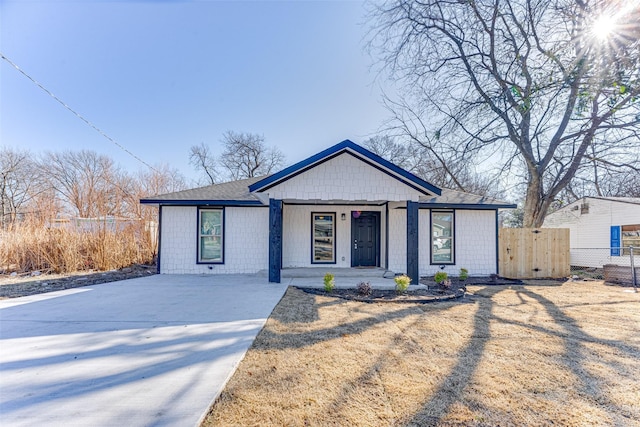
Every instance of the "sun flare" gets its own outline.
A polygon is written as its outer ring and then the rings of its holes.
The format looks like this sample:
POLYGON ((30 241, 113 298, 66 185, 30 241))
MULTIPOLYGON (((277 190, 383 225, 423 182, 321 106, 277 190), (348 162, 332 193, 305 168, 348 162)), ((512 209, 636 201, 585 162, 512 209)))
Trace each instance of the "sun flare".
POLYGON ((591 30, 592 34, 599 40, 604 41, 610 38, 615 32, 617 24, 616 19, 612 16, 607 14, 603 14, 594 21, 591 30))

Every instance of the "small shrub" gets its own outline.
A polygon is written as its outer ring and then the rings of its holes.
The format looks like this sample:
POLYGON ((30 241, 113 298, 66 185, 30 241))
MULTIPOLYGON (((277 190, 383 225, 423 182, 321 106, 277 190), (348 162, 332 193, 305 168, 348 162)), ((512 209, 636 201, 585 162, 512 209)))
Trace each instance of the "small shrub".
POLYGON ((335 287, 335 284, 334 275, 330 273, 326 273, 323 280, 324 282, 324 290, 329 293, 333 291, 335 287))
POLYGON ((438 271, 434 276, 434 281, 438 284, 442 284, 443 281, 447 280, 448 276, 448 274, 447 273, 443 271, 438 271))
POLYGON ((459 279, 464 281, 465 280, 469 277, 469 273, 467 269, 465 268, 461 268, 460 271, 459 275, 459 279))
POLYGON ((399 293, 404 293, 407 289, 411 281, 411 278, 406 275, 401 275, 396 277, 395 276, 394 280, 396 284, 396 291, 399 293))
POLYGON ((369 282, 359 282, 357 286, 357 290, 358 294, 365 296, 366 296, 370 295, 372 290, 371 285, 369 282))

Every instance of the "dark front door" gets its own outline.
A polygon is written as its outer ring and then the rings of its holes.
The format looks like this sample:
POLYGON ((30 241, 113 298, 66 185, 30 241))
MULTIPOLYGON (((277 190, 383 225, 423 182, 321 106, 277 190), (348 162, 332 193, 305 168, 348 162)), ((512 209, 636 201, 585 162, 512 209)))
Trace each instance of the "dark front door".
POLYGON ((351 267, 370 266, 379 266, 380 252, 380 212, 369 212, 353 211, 352 214, 351 267))

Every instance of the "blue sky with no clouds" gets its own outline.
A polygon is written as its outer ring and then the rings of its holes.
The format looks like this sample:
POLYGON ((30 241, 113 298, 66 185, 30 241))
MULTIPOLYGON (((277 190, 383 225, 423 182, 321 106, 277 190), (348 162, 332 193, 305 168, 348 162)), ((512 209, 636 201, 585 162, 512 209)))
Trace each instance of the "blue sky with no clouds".
MULTIPOLYGON (((221 135, 227 130, 258 133, 285 152, 290 164, 347 138, 359 143, 376 132, 388 115, 381 103, 381 82, 370 68, 372 60, 364 49, 365 7, 361 2, 333 1, 316 2, 108 1, 0 0, 0 51, 40 83, 122 145, 150 164, 168 163, 193 177, 188 161, 189 146, 204 142, 219 151, 221 135)), ((130 171, 144 167, 56 102, 6 62, 0 60, 0 145, 37 151, 88 148, 108 155, 130 171)))

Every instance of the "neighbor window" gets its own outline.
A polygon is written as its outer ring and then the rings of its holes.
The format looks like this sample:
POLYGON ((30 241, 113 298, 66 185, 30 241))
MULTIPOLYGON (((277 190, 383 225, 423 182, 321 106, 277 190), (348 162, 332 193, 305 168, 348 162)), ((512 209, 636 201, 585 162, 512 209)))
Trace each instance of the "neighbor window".
POLYGON ((200 209, 198 216, 198 263, 223 263, 223 209, 200 209))
POLYGON ((629 255, 629 247, 632 246, 634 247, 634 254, 640 254, 640 223, 635 225, 621 225, 621 245, 623 248, 623 255, 629 255))
POLYGON ((335 263, 335 213, 312 213, 312 237, 313 241, 312 246, 312 263, 335 263))
POLYGON ((432 264, 454 264, 454 215, 453 211, 431 211, 431 247, 432 245, 431 260, 432 264))

